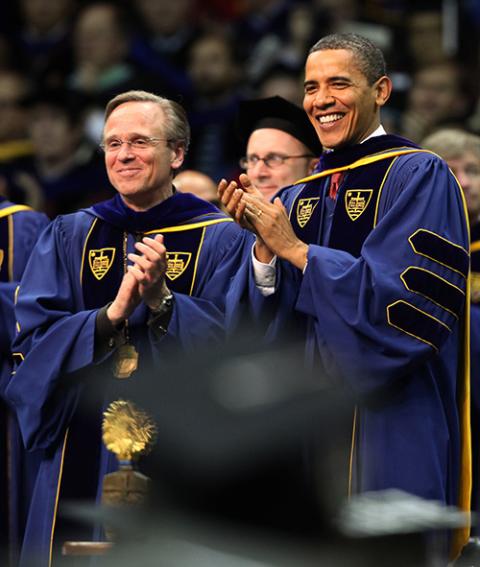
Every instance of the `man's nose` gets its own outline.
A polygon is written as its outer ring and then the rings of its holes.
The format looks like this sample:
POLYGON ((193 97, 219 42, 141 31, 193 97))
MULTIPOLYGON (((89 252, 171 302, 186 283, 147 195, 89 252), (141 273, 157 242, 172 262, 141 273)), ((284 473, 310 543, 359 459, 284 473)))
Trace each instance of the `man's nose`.
POLYGON ((268 175, 272 169, 268 167, 263 159, 258 159, 258 160, 254 165, 250 167, 251 172, 258 175, 268 175))
POLYGON ((131 144, 127 142, 123 141, 117 153, 117 159, 123 160, 135 158, 133 150, 132 152, 131 144))
POLYGON ((326 108, 335 104, 335 99, 328 88, 319 88, 315 94, 314 100, 314 104, 319 107, 326 108))

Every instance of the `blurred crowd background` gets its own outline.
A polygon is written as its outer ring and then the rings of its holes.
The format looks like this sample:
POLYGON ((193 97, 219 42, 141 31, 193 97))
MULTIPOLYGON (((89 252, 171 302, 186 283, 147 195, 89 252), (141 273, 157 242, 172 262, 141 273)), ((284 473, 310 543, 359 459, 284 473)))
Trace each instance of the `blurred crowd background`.
POLYGON ((245 151, 236 133, 235 120, 240 100, 278 95, 301 105, 303 93, 303 65, 309 49, 321 36, 331 32, 356 32, 368 36, 384 50, 395 92, 382 117, 387 130, 419 142, 439 126, 456 125, 480 135, 479 41, 480 33, 480 3, 476 0, 439 0, 432 2, 401 0, 168 0, 119 0, 115 2, 79 0, 21 0, 3 4, 0 25, 0 193, 15 202, 28 204, 54 217, 113 195, 104 169, 102 152, 98 149, 102 130, 104 105, 112 96, 129 89, 146 89, 181 102, 188 112, 192 130, 192 144, 184 168, 199 170, 218 182, 222 177, 235 178, 240 172, 238 161, 245 151))

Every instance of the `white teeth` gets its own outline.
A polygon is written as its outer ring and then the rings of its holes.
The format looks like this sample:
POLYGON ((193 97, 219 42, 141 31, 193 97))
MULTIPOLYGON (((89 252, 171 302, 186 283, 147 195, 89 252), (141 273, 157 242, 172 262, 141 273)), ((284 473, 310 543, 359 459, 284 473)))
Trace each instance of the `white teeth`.
POLYGON ((329 114, 331 115, 321 116, 319 118, 319 122, 323 124, 333 122, 342 118, 343 116, 343 114, 329 114))

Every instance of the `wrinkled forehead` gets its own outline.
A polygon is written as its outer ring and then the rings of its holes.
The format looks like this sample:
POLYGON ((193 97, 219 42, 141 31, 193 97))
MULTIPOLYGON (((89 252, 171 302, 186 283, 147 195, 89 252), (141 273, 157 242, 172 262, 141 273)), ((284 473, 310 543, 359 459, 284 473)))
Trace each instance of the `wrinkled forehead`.
POLYGON ((258 128, 251 133, 247 145, 247 153, 260 153, 264 155, 268 153, 272 153, 287 154, 293 152, 304 152, 307 148, 301 141, 285 131, 274 128, 258 128))
POLYGON ((153 132, 158 133, 163 131, 165 118, 163 110, 158 104, 148 101, 129 101, 121 104, 112 110, 105 122, 104 129, 104 136, 116 134, 120 132, 145 134, 150 136, 153 132))

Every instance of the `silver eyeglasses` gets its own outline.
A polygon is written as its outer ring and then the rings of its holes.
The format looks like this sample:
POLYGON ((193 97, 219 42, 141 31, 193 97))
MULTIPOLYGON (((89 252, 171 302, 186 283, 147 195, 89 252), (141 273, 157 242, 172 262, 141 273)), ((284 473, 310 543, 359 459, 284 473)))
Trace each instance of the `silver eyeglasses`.
POLYGON ((298 155, 286 156, 279 154, 272 153, 267 155, 266 157, 262 158, 254 154, 249 156, 243 157, 239 160, 239 164, 243 169, 247 169, 255 167, 260 161, 263 161, 267 167, 274 169, 279 167, 284 164, 286 160, 290 159, 299 158, 313 158, 314 156, 310 154, 304 154, 298 155))
POLYGON ((154 137, 143 137, 139 136, 129 140, 122 140, 118 138, 113 138, 103 143, 99 144, 100 148, 106 152, 114 152, 119 151, 123 144, 128 144, 132 148, 136 150, 143 150, 148 148, 157 144, 161 141, 170 142, 171 140, 162 138, 154 137))

